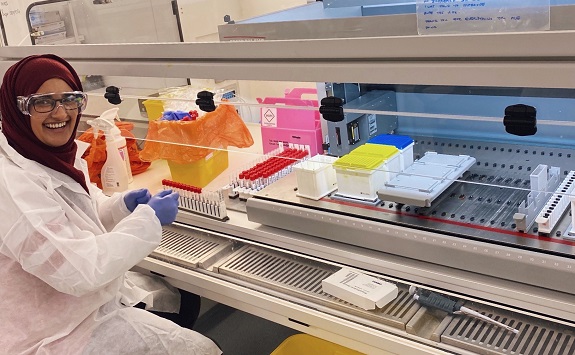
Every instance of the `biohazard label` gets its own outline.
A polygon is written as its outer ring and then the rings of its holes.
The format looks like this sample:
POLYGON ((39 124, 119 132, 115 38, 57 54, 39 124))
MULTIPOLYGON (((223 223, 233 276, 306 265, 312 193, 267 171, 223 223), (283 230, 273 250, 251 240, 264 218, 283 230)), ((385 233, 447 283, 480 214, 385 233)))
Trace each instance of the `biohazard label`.
POLYGON ((275 108, 267 108, 265 107, 261 109, 261 125, 267 127, 277 127, 277 109, 275 108))

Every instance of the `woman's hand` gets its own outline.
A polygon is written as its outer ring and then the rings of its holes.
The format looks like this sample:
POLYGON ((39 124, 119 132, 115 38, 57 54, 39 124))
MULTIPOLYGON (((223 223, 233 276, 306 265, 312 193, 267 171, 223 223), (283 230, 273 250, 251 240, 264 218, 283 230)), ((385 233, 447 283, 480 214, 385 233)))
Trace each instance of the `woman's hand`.
POLYGON ((151 198, 147 204, 154 210, 157 217, 160 221, 161 225, 165 225, 170 224, 174 221, 178 212, 179 196, 178 192, 174 192, 170 189, 168 190, 164 190, 155 195, 151 198))
POLYGON ((134 190, 127 192, 124 196, 124 201, 126 206, 130 212, 133 212, 139 204, 147 204, 150 200, 152 196, 147 188, 141 188, 143 189, 134 190))

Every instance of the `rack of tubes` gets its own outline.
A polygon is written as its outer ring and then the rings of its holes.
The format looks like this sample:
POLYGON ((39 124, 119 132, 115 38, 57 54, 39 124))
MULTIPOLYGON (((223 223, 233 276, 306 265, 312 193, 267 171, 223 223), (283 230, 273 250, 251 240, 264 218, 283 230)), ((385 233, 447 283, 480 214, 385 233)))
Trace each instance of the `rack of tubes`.
POLYGON ((202 188, 166 179, 162 179, 162 185, 164 189, 171 189, 174 191, 179 193, 179 203, 178 208, 184 210, 216 219, 224 221, 228 220, 227 211, 224 196, 222 190, 214 191, 203 191, 202 188))
POLYGON ((257 192, 292 172, 293 165, 305 159, 309 158, 309 150, 292 147, 285 148, 281 147, 252 162, 238 172, 232 174, 230 184, 231 188, 230 198, 235 198, 246 199, 257 192))

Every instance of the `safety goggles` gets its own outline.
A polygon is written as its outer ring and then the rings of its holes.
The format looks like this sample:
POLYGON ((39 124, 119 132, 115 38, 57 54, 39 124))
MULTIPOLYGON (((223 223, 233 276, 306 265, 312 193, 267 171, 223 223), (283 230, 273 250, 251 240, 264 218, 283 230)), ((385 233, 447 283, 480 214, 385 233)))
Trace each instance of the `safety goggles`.
POLYGON ((80 91, 75 91, 73 92, 55 93, 39 94, 35 94, 27 96, 18 96, 17 99, 18 107, 21 112, 26 115, 30 115, 31 109, 38 113, 48 113, 61 106, 67 111, 78 110, 80 114, 87 104, 87 95, 80 91), (59 98, 54 98, 54 96, 61 97, 59 98))

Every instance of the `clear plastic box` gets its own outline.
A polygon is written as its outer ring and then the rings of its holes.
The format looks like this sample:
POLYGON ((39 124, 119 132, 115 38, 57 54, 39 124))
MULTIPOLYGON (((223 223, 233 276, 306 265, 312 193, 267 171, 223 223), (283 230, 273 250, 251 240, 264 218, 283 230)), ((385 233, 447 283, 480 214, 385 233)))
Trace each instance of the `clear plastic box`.
POLYGON ((335 157, 322 155, 317 155, 309 159, 295 164, 293 168, 296 173, 298 187, 297 196, 314 200, 318 200, 337 189, 337 181, 336 172, 332 164, 339 158, 335 157))

